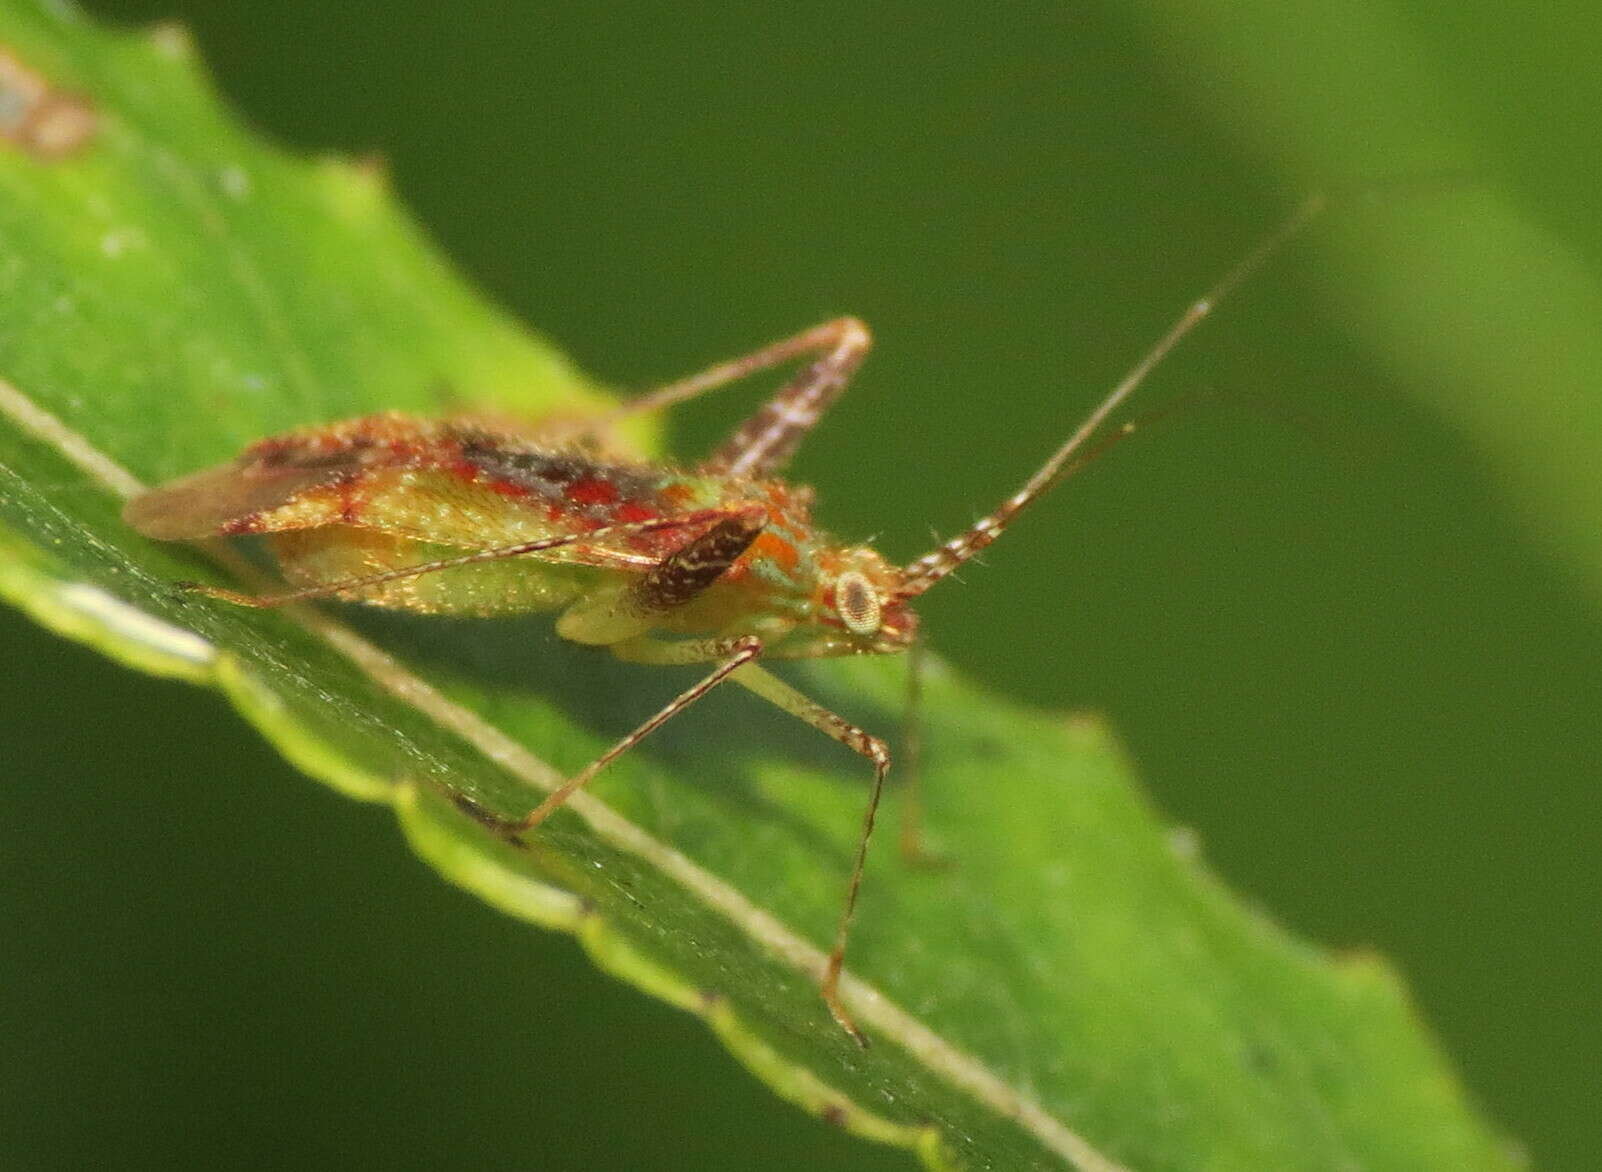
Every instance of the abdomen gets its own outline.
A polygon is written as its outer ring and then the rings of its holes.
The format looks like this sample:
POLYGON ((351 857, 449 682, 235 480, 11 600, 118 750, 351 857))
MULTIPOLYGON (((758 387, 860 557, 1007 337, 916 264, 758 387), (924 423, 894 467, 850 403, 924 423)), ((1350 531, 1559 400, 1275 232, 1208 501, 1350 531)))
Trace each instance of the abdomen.
MULTIPOLYGON (((548 611, 562 606, 595 585, 605 571, 515 557, 423 574, 340 593, 342 599, 390 608, 429 613, 489 616, 548 611)), ((419 565, 472 551, 345 525, 328 526, 269 534, 266 541, 276 557, 286 580, 298 587, 324 585, 351 578, 419 565)))

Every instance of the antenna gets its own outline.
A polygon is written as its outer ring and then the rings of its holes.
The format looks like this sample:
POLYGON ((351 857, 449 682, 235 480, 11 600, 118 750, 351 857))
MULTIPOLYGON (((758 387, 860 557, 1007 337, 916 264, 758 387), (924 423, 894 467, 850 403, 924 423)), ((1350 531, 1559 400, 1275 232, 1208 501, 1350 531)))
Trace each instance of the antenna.
POLYGON ((1326 209, 1327 201, 1321 193, 1308 198, 1276 229, 1267 235, 1200 298, 1189 305, 1145 355, 1122 378, 1076 430, 1015 494, 959 535, 907 565, 897 594, 903 598, 917 597, 996 540, 1016 516, 1082 463, 1073 461, 1075 454, 1095 435, 1109 416, 1137 390, 1156 367, 1221 303, 1326 209))

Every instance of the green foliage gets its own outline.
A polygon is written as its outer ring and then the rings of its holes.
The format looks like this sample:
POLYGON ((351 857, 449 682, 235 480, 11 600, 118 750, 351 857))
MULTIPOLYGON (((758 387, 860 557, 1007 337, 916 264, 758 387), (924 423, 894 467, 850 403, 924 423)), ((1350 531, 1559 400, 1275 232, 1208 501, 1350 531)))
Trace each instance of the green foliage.
MULTIPOLYGON (((545 625, 424 622, 361 614, 252 614, 175 598, 167 583, 215 571, 197 552, 140 541, 117 521, 120 498, 135 487, 216 462, 263 433, 380 408, 443 410, 465 402, 568 411, 597 394, 569 365, 465 290, 396 209, 375 169, 289 158, 259 144, 220 113, 179 36, 123 36, 14 0, 0 10, 0 39, 59 87, 86 95, 100 115, 96 136, 78 152, 51 161, 18 149, 0 153, 0 226, 8 245, 0 398, 0 590, 42 621, 141 668, 215 685, 300 767, 357 798, 391 804, 416 850, 448 877, 522 919, 574 932, 601 967, 706 1020, 736 1056, 781 1094, 859 1134, 916 1149, 935 1167, 1498 1168, 1511 1164, 1498 1138, 1474 1116, 1384 963, 1369 955, 1333 959, 1288 937, 1224 892, 1144 803, 1119 748, 1100 723, 1028 712, 939 670, 928 688, 930 827, 959 865, 936 873, 906 868, 881 840, 859 911, 847 999, 876 1044, 861 1054, 833 1027, 815 995, 818 945, 829 937, 861 808, 860 764, 825 741, 738 696, 717 696, 612 770, 522 852, 492 840, 440 795, 455 788, 510 814, 671 694, 675 674, 625 668, 556 642, 545 625)), ((795 674, 824 701, 877 729, 895 720, 900 664, 823 664, 795 674)))

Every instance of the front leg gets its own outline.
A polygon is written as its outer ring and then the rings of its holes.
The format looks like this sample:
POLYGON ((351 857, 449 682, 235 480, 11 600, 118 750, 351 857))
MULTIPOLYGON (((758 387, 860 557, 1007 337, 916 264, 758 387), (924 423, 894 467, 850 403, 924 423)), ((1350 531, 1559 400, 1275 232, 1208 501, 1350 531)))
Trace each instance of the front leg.
MULTIPOLYGON (((766 511, 754 508, 721 513, 707 530, 664 559, 622 591, 596 595, 575 604, 558 620, 558 632, 578 642, 609 644, 615 649, 644 641, 640 633, 659 615, 690 600, 722 575, 760 533, 766 521, 766 511)), ((764 646, 755 634, 731 639, 696 641, 693 655, 673 662, 721 661, 717 667, 550 794, 522 819, 509 821, 491 814, 469 800, 458 799, 460 807, 508 836, 534 829, 610 763, 760 654, 764 646)))
POLYGON ((749 664, 762 653, 762 642, 754 636, 747 636, 739 639, 714 643, 710 641, 701 648, 705 658, 725 657, 705 678, 678 696, 575 775, 554 790, 528 814, 518 819, 505 819, 487 810, 471 799, 461 796, 454 798, 457 805, 480 821, 507 836, 523 833, 537 827, 580 789, 588 785, 606 766, 643 740, 675 715, 688 707, 741 667, 749 664))
POLYGON ((856 1025, 839 998, 839 985, 848 937, 865 866, 867 852, 891 758, 886 742, 853 724, 776 677, 753 662, 733 675, 738 683, 868 759, 873 765, 874 777, 840 917, 821 981, 821 994, 833 1018, 860 1046, 867 1047, 867 1038, 856 1025))
MULTIPOLYGON (((864 871, 868 848, 891 759, 887 745, 879 738, 861 729, 752 662, 744 663, 730 673, 734 681, 868 759, 874 767, 874 778, 848 885, 833 943, 820 979, 820 992, 833 1018, 860 1045, 867 1046, 867 1040, 839 998, 839 986, 849 932, 864 871)), ((704 661, 715 653, 718 643, 713 640, 691 640, 674 642, 640 639, 614 646, 613 653, 626 661, 659 664, 681 664, 704 661)))

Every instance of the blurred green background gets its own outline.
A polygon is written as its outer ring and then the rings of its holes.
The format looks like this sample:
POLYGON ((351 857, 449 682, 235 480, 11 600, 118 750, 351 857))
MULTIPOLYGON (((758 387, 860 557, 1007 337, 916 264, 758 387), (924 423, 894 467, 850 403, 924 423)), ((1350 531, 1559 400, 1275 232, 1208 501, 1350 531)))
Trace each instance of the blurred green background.
MULTIPOLYGON (((128 21, 176 18, 191 26, 222 90, 261 128, 302 149, 381 153, 401 194, 471 276, 605 380, 644 386, 844 311, 869 319, 880 345, 863 378, 798 460, 831 528, 908 557, 1008 492, 1180 308, 1303 193, 1186 81, 1185 45, 1161 44, 1139 6, 814 6, 566 6, 98 0, 89 10, 128 21)), ((1220 396, 1121 446, 922 608, 936 648, 996 689, 1057 709, 1103 709, 1126 738, 1158 803, 1237 889, 1307 938, 1392 956, 1476 1097, 1545 1169, 1594 1167, 1599 1016, 1595 913, 1602 636, 1595 589, 1513 502, 1493 458, 1355 336, 1312 246, 1291 251, 1161 371, 1146 405, 1199 389, 1220 396)), ((910 1157, 849 1142, 767 1095, 690 1021, 591 972, 572 942, 513 924, 443 884, 408 855, 389 819, 295 776, 210 695, 125 673, 0 613, 0 736, 8 766, 0 866, 0 1037, 0 1131, 10 1167, 180 1162, 410 1167, 908 1167, 910 1157), (508 1021, 483 1008, 521 1001, 527 1013, 508 1021)), ((1441 80, 1442 116, 1474 148, 1482 185, 1507 195, 1583 268, 1602 266, 1596 195, 1599 18, 1458 4, 1447 23, 1422 2, 1383 9, 1410 40, 1384 49, 1441 80)), ((675 418, 676 450, 700 452, 754 401, 730 392, 675 418)))

